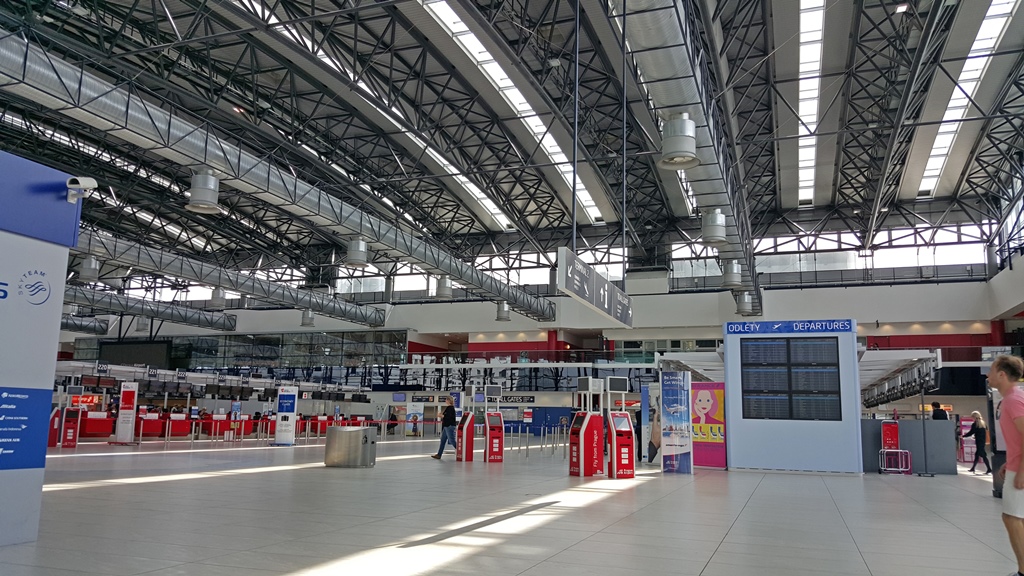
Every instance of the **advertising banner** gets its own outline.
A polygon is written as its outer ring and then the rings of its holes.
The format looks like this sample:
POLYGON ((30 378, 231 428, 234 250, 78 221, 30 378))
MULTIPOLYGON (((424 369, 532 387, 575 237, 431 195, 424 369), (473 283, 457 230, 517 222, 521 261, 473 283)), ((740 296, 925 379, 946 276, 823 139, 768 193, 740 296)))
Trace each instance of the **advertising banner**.
POLYGON ((130 443, 134 441, 134 429, 136 414, 138 406, 138 383, 134 382, 124 382, 121 387, 117 418, 116 422, 115 439, 115 443, 130 443))
POLYGON ((297 386, 284 386, 279 388, 277 402, 277 413, 276 417, 277 421, 275 433, 274 443, 280 445, 293 445, 295 441, 297 397, 299 390, 297 386))
POLYGON ((411 402, 407 404, 406 419, 406 436, 411 436, 416 437, 421 435, 424 412, 424 404, 421 402, 411 402))
POLYGON ((725 408, 724 404, 725 390, 725 382, 692 382, 691 387, 691 403, 693 451, 693 465, 698 466, 725 469, 727 465, 725 430, 725 408))
POLYGON ((691 419, 689 405, 690 372, 661 372, 661 441, 662 471, 668 473, 692 473, 692 464, 691 419))

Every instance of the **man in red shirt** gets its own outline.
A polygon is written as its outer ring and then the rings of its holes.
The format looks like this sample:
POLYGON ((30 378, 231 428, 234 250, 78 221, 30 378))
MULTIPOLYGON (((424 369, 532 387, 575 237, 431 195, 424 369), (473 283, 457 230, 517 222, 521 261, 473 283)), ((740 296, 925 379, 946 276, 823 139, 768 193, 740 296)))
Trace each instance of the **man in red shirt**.
POLYGON ((1002 438, 1006 448, 1006 462, 997 474, 1004 478, 1003 493, 1003 520, 1018 563, 1018 576, 1024 576, 1024 474, 1020 470, 1024 440, 1024 392, 1018 388, 1018 383, 1024 374, 1024 361, 1014 356, 1000 355, 992 363, 988 378, 988 384, 1002 395, 998 418, 1002 438))

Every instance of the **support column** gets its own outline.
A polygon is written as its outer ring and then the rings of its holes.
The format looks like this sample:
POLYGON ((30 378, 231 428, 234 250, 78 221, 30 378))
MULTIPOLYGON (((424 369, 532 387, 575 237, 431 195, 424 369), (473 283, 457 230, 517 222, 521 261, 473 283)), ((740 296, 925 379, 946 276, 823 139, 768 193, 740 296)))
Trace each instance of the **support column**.
POLYGON ((1005 332, 1006 332, 1004 320, 992 320, 990 324, 991 328, 991 337, 990 341, 992 346, 1005 346, 1005 332))
POLYGON ((5 175, 3 207, 0 211, 0 417, 0 542, 0 546, 35 541, 38 533, 48 430, 69 248, 77 240, 80 202, 67 203, 67 175, 6 153, 0 153, 0 172, 5 175))

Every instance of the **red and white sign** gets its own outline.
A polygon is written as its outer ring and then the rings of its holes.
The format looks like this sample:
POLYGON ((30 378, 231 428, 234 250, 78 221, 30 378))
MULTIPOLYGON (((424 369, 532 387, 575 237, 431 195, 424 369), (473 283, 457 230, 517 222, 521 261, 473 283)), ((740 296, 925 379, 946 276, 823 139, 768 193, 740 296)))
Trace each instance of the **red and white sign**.
POLYGON ((533 410, 529 408, 523 410, 523 419, 524 423, 532 423, 533 419, 533 410))
MULTIPOLYGON (((627 407, 636 407, 641 406, 641 400, 626 400, 624 405, 627 407)), ((614 405, 616 407, 623 407, 623 400, 615 400, 614 405)))
POLYGON ((135 418, 137 407, 138 384, 135 382, 124 382, 121 387, 120 400, 116 425, 115 441, 119 443, 131 443, 134 439, 135 418))
POLYGON ((90 405, 99 405, 102 401, 102 397, 98 395, 75 395, 71 397, 71 405, 75 406, 90 405))

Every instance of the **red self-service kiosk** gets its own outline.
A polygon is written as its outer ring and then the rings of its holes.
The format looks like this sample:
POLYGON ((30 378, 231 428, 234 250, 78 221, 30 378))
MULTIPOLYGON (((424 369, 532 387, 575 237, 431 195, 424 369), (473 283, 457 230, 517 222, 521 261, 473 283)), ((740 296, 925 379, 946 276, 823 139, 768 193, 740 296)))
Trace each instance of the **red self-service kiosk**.
POLYGON ((625 412, 612 412, 608 414, 609 446, 608 477, 613 478, 633 478, 635 474, 635 449, 634 432, 629 414, 625 412))
POLYGON ((473 413, 466 411, 463 415, 457 427, 456 456, 456 461, 473 461, 475 435, 474 428, 475 419, 473 413))
POLYGON ((596 473, 603 471, 604 455, 604 422, 600 413, 577 412, 570 428, 569 449, 569 474, 576 476, 592 476, 596 473))
POLYGON ((76 448, 79 436, 80 421, 82 409, 77 407, 73 408, 69 407, 64 409, 64 418, 61 436, 61 448, 76 448))
POLYGON ((500 412, 486 412, 486 420, 487 462, 503 462, 504 448, 504 431, 503 418, 500 412))

